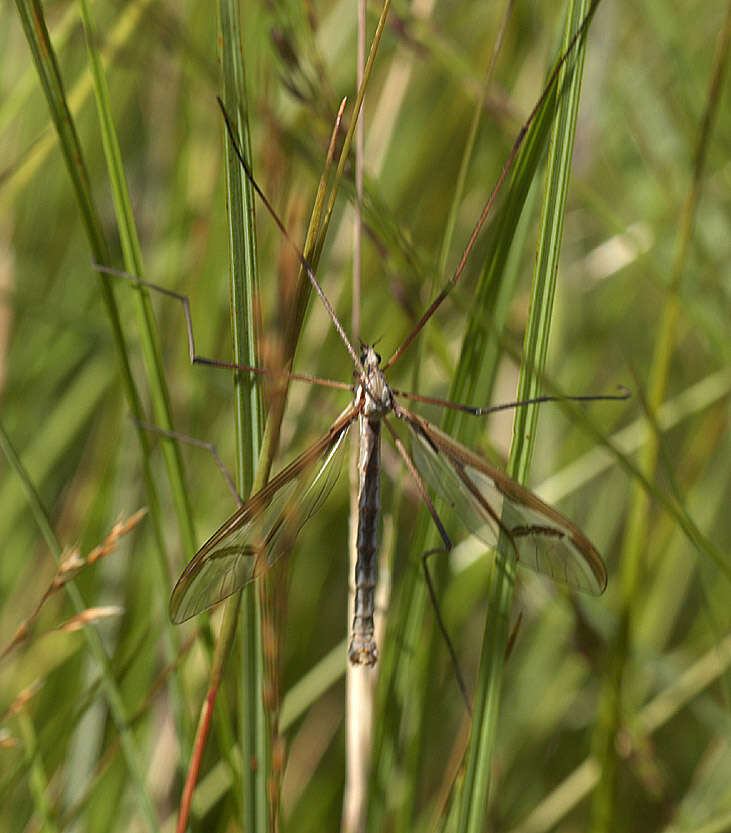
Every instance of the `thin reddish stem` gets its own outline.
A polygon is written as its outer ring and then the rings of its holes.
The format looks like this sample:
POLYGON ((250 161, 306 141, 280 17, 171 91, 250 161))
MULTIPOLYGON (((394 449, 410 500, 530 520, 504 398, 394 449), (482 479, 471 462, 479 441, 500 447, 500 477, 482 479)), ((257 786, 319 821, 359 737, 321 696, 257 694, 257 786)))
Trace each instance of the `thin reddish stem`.
POLYGON ((218 687, 218 680, 216 680, 209 689, 201 711, 201 715, 198 725, 191 759, 182 793, 176 833, 183 833, 187 830, 193 794, 197 781, 207 736, 212 718, 218 687))

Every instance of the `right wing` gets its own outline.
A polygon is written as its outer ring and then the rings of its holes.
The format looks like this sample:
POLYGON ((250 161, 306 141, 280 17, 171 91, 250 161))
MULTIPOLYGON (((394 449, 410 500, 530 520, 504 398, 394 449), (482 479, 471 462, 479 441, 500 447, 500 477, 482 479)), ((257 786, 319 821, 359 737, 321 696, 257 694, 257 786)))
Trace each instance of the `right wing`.
POLYGON ((351 425, 358 415, 358 411, 352 404, 338 418, 323 437, 304 452, 240 507, 201 548, 185 568, 171 594, 169 609, 171 621, 180 623, 217 604, 240 590, 250 581, 262 573, 293 546, 296 537, 305 522, 317 511, 332 488, 340 472, 345 438, 351 425))
POLYGON ((468 529, 491 548, 496 547, 501 530, 507 534, 514 547, 519 563, 548 576, 553 580, 595 595, 600 595, 607 585, 607 572, 601 557, 586 536, 574 524, 527 489, 424 419, 399 406, 400 413, 412 430, 414 461, 419 472, 432 487, 452 508, 468 529))

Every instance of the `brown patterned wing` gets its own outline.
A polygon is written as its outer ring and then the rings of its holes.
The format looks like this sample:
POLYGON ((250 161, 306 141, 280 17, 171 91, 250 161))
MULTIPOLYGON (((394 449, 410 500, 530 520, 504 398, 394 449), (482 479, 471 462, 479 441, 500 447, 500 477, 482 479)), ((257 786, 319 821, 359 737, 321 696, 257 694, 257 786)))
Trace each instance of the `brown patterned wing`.
POLYGON ((207 541, 188 564, 172 591, 169 606, 170 618, 175 623, 180 623, 217 604, 240 590, 291 549, 302 526, 319 508, 335 484, 341 469, 346 435, 358 412, 351 405, 338 418, 325 435, 285 468, 262 489, 247 500, 207 541))
POLYGON ((531 568, 563 584, 596 595, 604 591, 607 581, 606 568, 599 554, 589 540, 575 525, 522 486, 427 421, 399 406, 400 414, 412 429, 414 461, 427 482, 452 508, 468 529, 491 548, 495 548, 502 528, 513 543, 520 564, 531 568))

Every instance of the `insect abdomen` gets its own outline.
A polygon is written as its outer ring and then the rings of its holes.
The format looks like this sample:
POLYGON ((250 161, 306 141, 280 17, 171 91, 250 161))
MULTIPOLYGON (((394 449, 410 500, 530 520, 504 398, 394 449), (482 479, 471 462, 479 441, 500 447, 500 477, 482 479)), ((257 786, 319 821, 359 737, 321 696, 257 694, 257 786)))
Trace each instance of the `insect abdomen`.
POLYGON ((355 574, 355 600, 349 658, 353 664, 373 665, 377 661, 378 653, 374 637, 374 597, 377 578, 378 516, 380 508, 380 420, 370 421, 361 415, 361 427, 359 470, 360 479, 357 547, 358 551, 355 574))

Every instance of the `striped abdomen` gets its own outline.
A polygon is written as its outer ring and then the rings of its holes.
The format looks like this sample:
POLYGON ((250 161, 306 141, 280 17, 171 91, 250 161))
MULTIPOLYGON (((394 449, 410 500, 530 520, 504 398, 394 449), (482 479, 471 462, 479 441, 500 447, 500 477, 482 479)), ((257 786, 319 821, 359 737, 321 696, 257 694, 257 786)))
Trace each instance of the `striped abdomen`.
POLYGON ((355 574, 355 596, 354 613, 348 659, 354 664, 374 665, 378 657, 374 634, 374 599, 377 576, 378 518, 380 507, 380 420, 371 421, 361 414, 360 419, 359 481, 359 508, 357 546, 357 558, 355 574))

